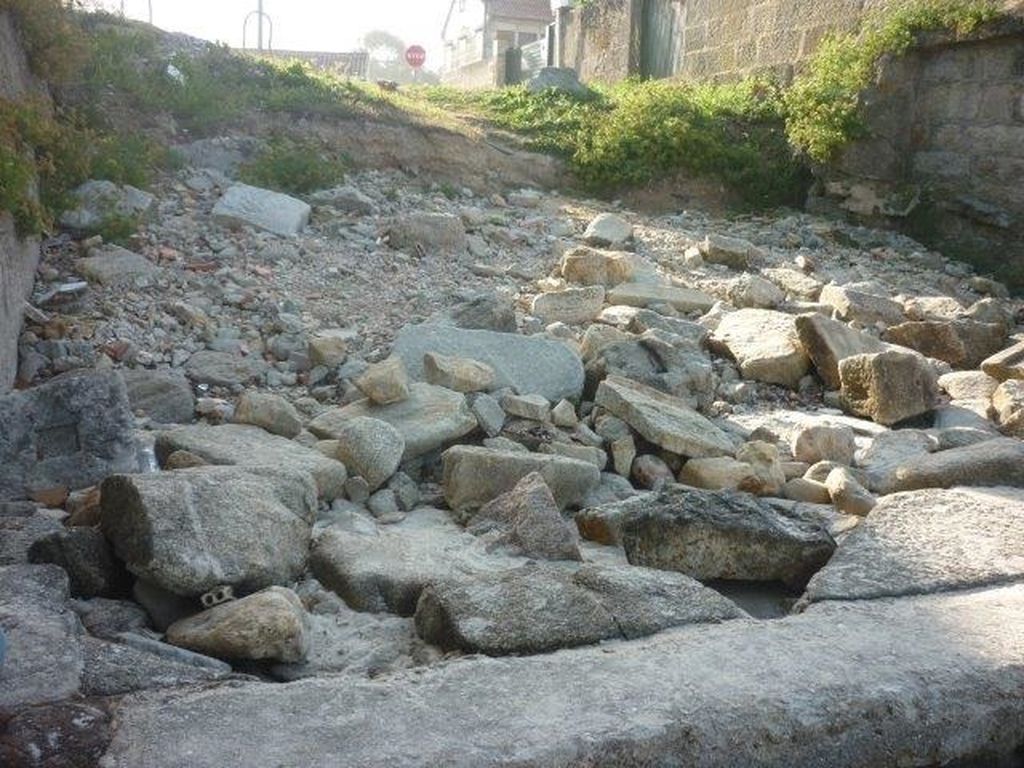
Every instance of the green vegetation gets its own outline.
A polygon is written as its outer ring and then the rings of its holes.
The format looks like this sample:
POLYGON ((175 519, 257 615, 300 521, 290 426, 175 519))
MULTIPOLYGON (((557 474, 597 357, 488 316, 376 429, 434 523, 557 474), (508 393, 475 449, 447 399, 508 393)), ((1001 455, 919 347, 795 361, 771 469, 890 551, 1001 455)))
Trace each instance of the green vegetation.
POLYGON ((241 179, 247 183, 288 193, 301 194, 336 186, 343 181, 347 164, 345 158, 314 141, 291 138, 279 135, 270 139, 265 148, 255 160, 241 169, 241 179))
POLYGON ((794 160, 786 139, 782 102, 778 89, 768 82, 752 81, 728 85, 697 85, 675 81, 631 81, 580 97, 553 90, 533 95, 521 87, 485 92, 468 92, 445 88, 424 89, 423 97, 447 109, 480 112, 497 126, 525 136, 530 147, 567 157, 577 178, 588 191, 607 194, 628 186, 649 182, 679 171, 721 177, 746 208, 765 208, 799 203, 808 181, 805 170, 794 160))
POLYGON ((998 18, 1001 12, 992 0, 910 0, 902 5, 869 15, 858 33, 831 35, 824 40, 806 69, 785 95, 788 134, 792 145, 817 162, 828 162, 843 145, 864 134, 860 97, 876 76, 879 64, 885 56, 903 54, 911 47, 919 34, 936 31, 951 31, 958 35, 967 35, 982 24, 998 18))

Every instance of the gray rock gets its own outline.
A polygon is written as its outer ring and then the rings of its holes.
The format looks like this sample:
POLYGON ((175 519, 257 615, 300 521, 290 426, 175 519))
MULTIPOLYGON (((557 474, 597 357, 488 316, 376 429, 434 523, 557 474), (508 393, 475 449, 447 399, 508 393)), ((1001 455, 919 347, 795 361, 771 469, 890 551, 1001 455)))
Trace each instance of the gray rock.
POLYGON ((1019 342, 1012 346, 993 355, 982 362, 981 367, 983 372, 1001 382, 1013 379, 1024 379, 1024 342, 1019 342))
POLYGON ((809 368, 810 361, 801 344, 796 330, 795 319, 792 315, 765 309, 742 309, 724 316, 713 335, 715 342, 725 348, 738 363, 744 378, 786 386, 794 390, 809 368))
POLYGON ((280 193, 243 184, 236 184, 228 189, 213 208, 212 215, 215 221, 230 226, 239 226, 246 225, 284 237, 297 235, 309 223, 311 209, 309 205, 293 197, 280 193))
POLYGON ((461 219, 453 214, 416 212, 405 214, 391 221, 388 227, 389 244, 395 249, 415 252, 419 250, 425 253, 440 252, 450 254, 463 253, 467 247, 466 231, 461 219))
POLYGON ((492 396, 485 394, 480 394, 472 398, 470 407, 477 420, 481 430, 490 437, 495 437, 500 434, 505 422, 505 413, 498 401, 492 396))
POLYGON ((437 653, 418 638, 411 618, 366 613, 351 610, 339 600, 339 606, 327 615, 307 615, 307 633, 310 648, 303 662, 273 665, 271 672, 278 679, 289 681, 344 672, 348 674, 375 677, 426 663, 433 660, 437 653))
POLYGON ((376 205, 373 199, 358 189, 350 185, 346 185, 315 193, 310 199, 312 203, 332 208, 339 211, 369 216, 376 214, 376 205))
POLYGON ((76 527, 52 533, 34 542, 28 553, 29 561, 38 564, 48 563, 59 566, 69 575, 71 596, 81 598, 126 594, 130 582, 123 566, 116 562, 108 544, 102 533, 94 528, 76 527))
POLYGON ((515 311, 512 299, 508 294, 485 292, 470 297, 453 308, 447 320, 459 328, 471 330, 486 330, 498 332, 515 333, 517 329, 515 311))
POLYGON ((68 603, 69 592, 67 576, 59 567, 51 565, 17 565, 0 568, 0 626, 7 639, 6 657, 0 667, 0 709, 9 709, 65 699, 77 693, 80 685, 83 663, 81 644, 82 627, 68 603))
POLYGON ((0 397, 0 498, 24 498, 33 491, 64 487, 75 489, 93 485, 111 473, 133 471, 137 468, 136 446, 132 433, 134 424, 124 383, 114 372, 73 372, 56 378, 33 389, 0 397))
POLYGON ((158 424, 189 424, 195 420, 195 398, 188 380, 181 372, 168 370, 129 369, 119 372, 125 382, 131 408, 134 412, 148 417, 158 424))
POLYGON ((543 67, 525 85, 530 93, 539 93, 549 89, 564 91, 577 96, 585 96, 590 90, 580 82, 575 69, 564 67, 543 67))
POLYGON ((874 295, 850 286, 830 284, 823 287, 818 299, 819 302, 833 307, 840 318, 846 321, 855 321, 864 325, 872 325, 879 323, 894 325, 901 323, 905 319, 902 305, 886 297, 874 295))
POLYGON ((863 469, 868 488, 878 493, 885 494, 893 492, 896 473, 900 466, 937 450, 938 444, 934 437, 922 431, 906 429, 883 432, 872 439, 871 444, 857 455, 857 465, 863 469))
POLYGON ((1020 733, 1006 725, 1024 718, 1022 656, 1024 652, 1024 588, 1017 586, 983 592, 889 600, 827 603, 771 623, 737 620, 715 625, 666 631, 647 640, 520 658, 466 660, 417 673, 373 682, 343 676, 279 686, 252 684, 138 697, 120 710, 105 768, 177 768, 187 753, 190 768, 294 763, 299 754, 308 768, 355 766, 490 768, 509 765, 510 755, 522 766, 549 768, 556 765, 670 765, 863 768, 893 765, 896 753, 909 764, 951 763, 976 757, 978 764, 994 765, 1017 749, 1020 733))
POLYGON ((63 227, 81 232, 97 231, 110 221, 140 218, 152 209, 155 199, 152 195, 129 185, 120 186, 106 180, 90 180, 78 187, 72 194, 76 202, 77 208, 66 211, 61 215, 60 222, 63 227))
POLYGON ((196 615, 181 620, 167 628, 166 639, 174 645, 217 658, 232 659, 271 660, 286 662, 298 662, 305 658, 308 648, 308 639, 306 635, 306 613, 297 595, 289 588, 271 587, 256 593, 212 607, 196 615))
POLYGON ((328 500, 343 497, 346 471, 342 463, 290 440, 270 434, 256 427, 244 425, 227 425, 212 427, 204 425, 195 425, 158 433, 155 445, 156 456, 161 465, 165 465, 169 456, 176 451, 187 451, 212 464, 221 465, 236 465, 257 470, 264 468, 279 469, 290 472, 305 472, 312 476, 320 496, 328 500))
POLYGON ((715 305, 714 297, 696 289, 652 283, 622 283, 608 292, 607 299, 609 304, 643 308, 666 304, 681 312, 706 312, 715 305))
POLYGON ((885 351, 886 345, 877 339, 844 324, 818 314, 806 314, 796 318, 796 328, 801 343, 827 388, 831 390, 838 390, 841 385, 839 373, 839 364, 841 360, 855 355, 885 351))
POLYGON ((401 402, 383 406, 375 405, 367 399, 341 408, 332 408, 319 415, 306 426, 311 433, 324 439, 337 439, 346 432, 346 423, 352 419, 366 417, 389 423, 404 440, 405 447, 402 461, 407 461, 431 452, 472 432, 477 426, 477 421, 470 410, 464 395, 444 388, 419 383, 411 385, 409 398, 401 402))
POLYGON ((424 381, 423 356, 429 352, 472 359, 486 364, 495 370, 496 378, 495 387, 512 387, 520 394, 540 394, 554 403, 563 398, 576 399, 582 392, 584 380, 582 363, 578 355, 564 344, 547 339, 481 330, 464 330, 436 324, 424 324, 404 327, 396 339, 392 353, 402 359, 410 376, 419 381, 424 381))
POLYGON ((36 541, 64 530, 63 524, 54 518, 34 514, 27 516, 0 516, 0 566, 9 565, 27 564, 29 550, 36 541))
POLYGON ((637 638, 672 626, 719 621, 744 615, 734 604, 684 575, 624 567, 584 566, 577 571, 532 563, 513 570, 482 576, 477 582, 439 583, 427 587, 419 601, 415 617, 418 633, 427 641, 443 648, 497 655, 540 653, 618 638, 637 638))
POLYGON ((5 718, 4 731, 0 738, 0 764, 15 767, 77 768, 97 765, 109 743, 111 717, 106 703, 97 699, 86 701, 68 701, 31 707, 25 707, 12 711, 5 718))
POLYGON ((141 255, 115 245, 106 245, 92 251, 89 256, 75 261, 75 267, 87 280, 104 285, 114 285, 152 279, 160 275, 163 270, 141 255))
POLYGON ((607 246, 621 246, 633 239, 633 226, 626 221, 620 216, 610 213, 600 213, 588 225, 583 236, 584 241, 589 245, 602 247, 607 246))
POLYGON ((907 460, 896 469, 893 491, 905 491, 932 488, 950 488, 956 486, 1003 486, 1024 487, 1024 442, 1011 438, 1002 438, 925 455, 907 460))
POLYGON ((634 264, 632 255, 625 252, 599 250, 583 246, 578 246, 567 251, 562 257, 561 268, 562 275, 568 282, 589 285, 611 287, 630 280, 634 273, 634 264))
POLYGON ((142 690, 182 686, 222 679, 228 673, 183 663, 131 647, 127 645, 94 638, 84 638, 83 643, 84 668, 82 679, 82 693, 88 696, 115 696, 142 690))
POLYGON ((559 508, 577 504, 600 483, 600 471, 591 463, 561 456, 530 453, 505 452, 470 446, 456 446, 443 453, 445 499, 453 510, 474 509, 514 489, 521 480, 531 473, 538 472, 550 489, 559 508))
POLYGON ((810 425, 801 429, 794 437, 792 443, 792 452, 796 460, 810 464, 825 460, 852 466, 856 447, 854 431, 849 426, 824 423, 810 425))
POLYGON ((280 396, 269 393, 251 391, 243 394, 236 405, 233 419, 238 423, 260 427, 270 433, 290 439, 298 435, 302 430, 302 418, 292 404, 280 396))
POLYGON ((844 358, 839 364, 841 403, 845 409, 859 416, 867 416, 879 424, 890 425, 926 413, 936 407, 938 394, 937 378, 934 371, 920 355, 892 351, 859 355, 844 358))
POLYGON ((673 453, 694 458, 733 454, 733 444, 720 429, 679 399, 621 377, 611 377, 600 383, 597 391, 595 403, 627 423, 647 440, 673 453))
POLYGON ((977 588, 1017 580, 1024 574, 1024 562, 1019 555, 1024 547, 1024 491, 1006 488, 957 488, 950 490, 927 490, 899 493, 883 498, 870 514, 840 544, 830 562, 811 579, 805 596, 808 601, 865 599, 977 588))
POLYGON ((149 620, 145 610, 136 603, 128 600, 117 600, 105 598, 93 598, 88 600, 73 600, 70 605, 90 635, 102 639, 113 640, 123 632, 131 632, 148 628, 149 620))
POLYGON ((336 457, 342 461, 350 472, 363 478, 372 492, 385 483, 397 470, 405 450, 405 441, 401 433, 390 424, 379 419, 364 417, 354 417, 336 422, 331 429, 332 438, 338 442, 336 457))
POLYGON ((622 542, 631 564, 682 572, 701 580, 716 579, 782 582, 802 586, 830 557, 835 547, 832 537, 819 525, 786 515, 756 497, 742 493, 702 491, 672 484, 657 492, 620 503, 622 542))
POLYGON ((194 597, 221 585, 232 585, 243 591, 294 581, 304 566, 317 505, 313 480, 305 473, 263 467, 256 473, 240 467, 210 466, 145 475, 115 475, 102 483, 101 519, 103 530, 131 572, 177 594, 194 597))
POLYGON ((749 265, 750 259, 756 248, 748 240, 711 233, 698 245, 701 255, 707 263, 724 265, 735 270, 745 270, 749 265))
POLYGON ((603 307, 605 296, 604 286, 589 286, 582 288, 574 288, 538 294, 531 303, 531 314, 545 323, 563 322, 569 325, 577 325, 589 322, 595 319, 603 307))
POLYGON ((326 587, 340 595, 350 607, 360 611, 397 613, 402 616, 413 616, 421 592, 427 585, 439 581, 472 580, 482 573, 514 567, 524 561, 499 553, 487 553, 482 542, 451 521, 446 513, 438 510, 420 509, 399 523, 363 531, 336 524, 323 531, 315 542, 310 557, 310 565, 316 578, 326 587))
POLYGON ((195 383, 226 387, 236 387, 251 383, 261 383, 269 367, 263 360, 253 356, 244 357, 240 355, 212 350, 201 350, 190 357, 185 367, 186 374, 195 383))
POLYGON ((496 527, 503 532, 500 541, 509 545, 526 557, 555 560, 581 560, 578 544, 578 535, 575 527, 563 519, 553 496, 541 474, 534 472, 525 477, 509 492, 498 497, 484 505, 470 521, 468 527, 474 532, 491 530, 496 527))

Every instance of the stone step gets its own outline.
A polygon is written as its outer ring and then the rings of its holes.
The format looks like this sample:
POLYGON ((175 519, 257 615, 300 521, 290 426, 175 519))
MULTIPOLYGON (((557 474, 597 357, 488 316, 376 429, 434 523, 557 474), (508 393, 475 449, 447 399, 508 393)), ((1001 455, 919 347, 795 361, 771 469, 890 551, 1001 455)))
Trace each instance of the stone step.
POLYGON ((247 684, 188 692, 143 695, 126 699, 118 712, 113 740, 102 763, 107 768, 219 768, 262 765, 345 766, 404 768, 444 765, 452 768, 590 766, 828 766, 832 768, 944 764, 969 757, 989 766, 1018 747, 1024 722, 1024 585, 983 591, 891 600, 822 603, 802 614, 771 622, 739 619, 722 624, 669 630, 652 638, 523 658, 459 660, 431 669, 370 682, 340 677, 277 685, 247 684))

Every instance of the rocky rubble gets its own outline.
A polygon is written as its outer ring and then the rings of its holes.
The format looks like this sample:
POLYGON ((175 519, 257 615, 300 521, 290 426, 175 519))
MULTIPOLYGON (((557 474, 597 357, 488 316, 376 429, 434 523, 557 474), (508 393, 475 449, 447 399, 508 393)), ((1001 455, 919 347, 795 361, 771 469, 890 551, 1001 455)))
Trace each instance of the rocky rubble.
MULTIPOLYGON (((928 646, 919 663, 907 648, 891 650, 906 691, 948 663, 950 698, 933 710, 948 723, 958 719, 954 694, 1007 669, 1019 689, 1020 645, 1007 640, 990 657, 957 655, 933 624, 948 609, 976 619, 980 644, 1014 606, 1021 569, 1014 548, 1024 507, 1024 334, 1017 303, 991 282, 905 238, 804 215, 720 220, 692 211, 656 217, 528 189, 489 196, 434 187, 399 171, 364 171, 303 201, 234 183, 232 167, 203 168, 210 152, 193 146, 192 165, 159 180, 137 234, 123 247, 64 236, 48 240, 20 347, 21 390, 0 399, 0 621, 9 649, 0 671, 0 714, 11 723, 0 747, 22 755, 43 722, 8 713, 43 705, 62 734, 83 705, 114 737, 106 765, 176 764, 157 713, 164 694, 174 716, 166 733, 199 745, 187 724, 202 711, 233 722, 264 706, 286 706, 303 725, 316 703, 370 697, 361 678, 380 677, 381 711, 411 714, 409 667, 425 666, 424 687, 454 696, 446 681, 493 681, 516 717, 529 697, 511 683, 519 672, 579 719, 542 718, 554 742, 531 736, 524 760, 537 765, 591 760, 599 741, 568 732, 585 721, 596 735, 619 691, 647 685, 659 725, 644 730, 619 708, 613 718, 637 762, 659 762, 662 728, 688 728, 687 706, 763 717, 740 691, 761 690, 770 672, 804 689, 809 662, 853 714, 892 712, 885 729, 906 725, 870 652, 890 643, 893 625, 928 646), (729 596, 751 585, 799 604, 774 634, 729 596), (716 643, 749 660, 719 681, 735 704, 715 695, 716 643), (581 679, 602 679, 609 659, 616 682, 576 700, 581 679), (458 658, 476 652, 492 656, 557 655, 487 661, 458 658), (699 691, 683 708, 677 684, 699 691), (308 679, 291 690, 274 681, 308 679)), ((767 744, 815 729, 796 716, 774 730, 767 744)), ((453 765, 493 765, 504 760, 484 747, 453 765)), ((963 756, 985 741, 974 720, 964 724, 963 756)), ((372 749, 344 740, 337 748, 359 763, 372 749)), ((406 750, 389 765, 432 764, 406 750)), ((705 723, 701 739, 737 739, 705 723)), ((816 692, 815 707, 836 703, 816 692)))

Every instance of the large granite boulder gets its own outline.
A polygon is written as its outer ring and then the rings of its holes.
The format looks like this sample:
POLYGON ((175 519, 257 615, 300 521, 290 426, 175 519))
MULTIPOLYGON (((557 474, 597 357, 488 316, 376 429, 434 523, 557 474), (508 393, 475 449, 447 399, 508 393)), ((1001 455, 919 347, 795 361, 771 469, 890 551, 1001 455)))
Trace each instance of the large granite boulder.
POLYGON ((371 522, 356 527, 338 523, 324 530, 316 539, 310 557, 310 565, 316 578, 325 586, 341 596, 349 606, 361 611, 396 613, 403 616, 413 616, 421 593, 428 584, 443 581, 474 580, 480 573, 511 568, 522 563, 523 559, 500 553, 488 553, 484 542, 455 524, 444 511, 419 509, 399 524, 378 527, 371 522))
POLYGON ((538 394, 553 402, 564 398, 573 399, 580 397, 584 382, 583 366, 578 354, 563 343, 549 339, 485 330, 472 330, 437 324, 408 325, 400 331, 391 352, 402 359, 410 376, 419 381, 425 380, 423 356, 431 352, 444 355, 468 358, 486 364, 495 371, 495 387, 512 387, 520 394, 538 394))
POLYGON ((1002 438, 932 453, 920 454, 899 464, 894 471, 891 490, 904 491, 931 488, 948 488, 956 486, 1003 486, 1024 487, 1024 442, 1011 438, 1002 438))
POLYGON ((257 473, 241 467, 206 466, 190 469, 139 475, 114 475, 102 484, 101 525, 116 552, 132 573, 178 595, 196 596, 222 585, 232 585, 244 592, 275 584, 287 584, 299 576, 305 564, 316 507, 316 490, 308 473, 261 467, 257 473))
POLYGON ((443 453, 443 482, 446 500, 451 508, 457 510, 475 509, 514 489, 519 482, 532 473, 539 473, 550 490, 559 508, 578 504, 600 483, 600 471, 593 463, 557 455, 522 452, 509 452, 471 446, 456 446, 443 453))
POLYGON ((437 583, 426 588, 419 599, 415 619, 419 633, 426 641, 444 648, 495 655, 540 653, 613 639, 631 639, 679 625, 716 622, 746 615, 735 604, 696 581, 681 574, 634 567, 585 565, 577 570, 533 563, 515 569, 483 575, 475 582, 437 583))
POLYGON ((179 620, 166 629, 167 641, 177 646, 218 658, 230 659, 270 660, 295 663, 304 659, 308 650, 306 613, 298 596, 290 588, 270 587, 257 593, 215 606, 193 616, 179 620))
POLYGON ((647 639, 517 658, 469 659, 369 682, 345 675, 274 686, 259 682, 139 696, 119 710, 113 740, 104 757, 105 768, 181 768, 185 754, 190 768, 222 768, 229 765, 290 765, 299 757, 306 768, 349 766, 496 768, 514 763, 533 768, 560 766, 729 766, 863 768, 939 764, 1012 765, 1021 735, 1011 724, 1024 719, 1024 587, 1017 585, 991 590, 909 598, 825 603, 774 622, 742 620, 669 630, 647 639))
POLYGON ((788 516, 756 497, 741 493, 704 491, 671 484, 658 492, 621 502, 622 518, 619 524, 627 557, 632 564, 681 572, 701 580, 719 579, 753 581, 779 581, 793 585, 802 585, 829 559, 835 547, 833 539, 819 523, 788 516))
POLYGON ((63 570, 53 565, 16 565, 0 568, 0 626, 6 637, 6 654, 0 666, 0 711, 65 699, 78 693, 83 667, 81 643, 82 631, 80 622, 70 607, 68 579, 63 570))
POLYGON ((733 443, 725 433, 680 399, 622 377, 612 376, 601 382, 597 390, 595 403, 624 421, 647 440, 673 453, 692 458, 729 455, 734 452, 733 443))
POLYGON ((497 529, 501 532, 501 540, 526 557, 555 560, 581 560, 578 545, 578 534, 575 526, 563 519, 553 495, 540 472, 533 472, 525 477, 510 491, 485 504, 467 525, 473 532, 497 529))
POLYGON ((926 490, 893 494, 882 499, 862 523, 843 539, 829 563, 810 580, 805 596, 808 601, 865 599, 977 588, 1021 579, 1024 568, 1024 491, 1006 488, 957 488, 950 490, 926 490))
POLYGON ((926 413, 935 408, 938 396, 937 378, 933 368, 919 355, 894 351, 857 355, 843 359, 839 364, 841 388, 840 393, 842 406, 855 415, 867 417, 880 424, 889 425, 926 413))
POLYGON ((195 398, 188 380, 180 371, 164 370, 128 369, 120 372, 125 383, 131 408, 134 412, 148 417, 158 424, 187 424, 195 421, 195 398))
POLYGON ((213 208, 212 215, 215 221, 230 226, 246 225, 284 237, 297 235, 309 223, 312 208, 306 203, 288 195, 243 184, 236 184, 228 189, 213 208))
POLYGON ((793 315, 765 309, 742 309, 724 316, 713 335, 714 343, 724 348, 737 362, 744 378, 785 386, 794 389, 810 367, 810 361, 800 342, 793 315))
POLYGON ((404 442, 403 461, 413 459, 436 450, 472 432, 479 425, 463 394, 428 384, 419 383, 411 385, 409 399, 388 405, 377 405, 368 399, 361 400, 344 407, 328 409, 307 424, 308 431, 323 439, 343 441, 352 429, 348 422, 354 419, 368 418, 384 422, 393 427, 404 442))
POLYGON ((176 451, 186 451, 214 465, 233 465, 258 470, 265 467, 293 472, 304 472, 309 474, 315 482, 320 496, 328 500, 344 496, 344 485, 347 477, 345 466, 340 462, 285 438, 270 434, 256 426, 231 424, 219 426, 198 425, 179 428, 158 433, 155 445, 156 458, 164 466, 169 456, 176 451))
POLYGON ((113 372, 75 372, 60 376, 33 389, 0 397, 0 498, 25 498, 33 492, 62 487, 74 489, 93 485, 112 473, 135 471, 138 466, 137 449, 132 434, 134 423, 124 382, 113 372))

